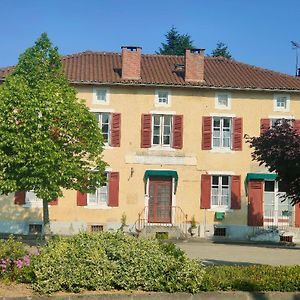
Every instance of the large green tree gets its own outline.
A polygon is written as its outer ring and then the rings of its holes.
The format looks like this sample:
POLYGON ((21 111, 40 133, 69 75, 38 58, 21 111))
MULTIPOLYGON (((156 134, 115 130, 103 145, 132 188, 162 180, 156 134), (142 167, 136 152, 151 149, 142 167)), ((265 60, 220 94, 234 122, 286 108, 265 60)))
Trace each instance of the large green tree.
POLYGON ((192 39, 191 38, 188 34, 180 34, 174 26, 167 33, 165 36, 166 38, 166 42, 164 43, 162 42, 158 52, 156 52, 157 54, 170 55, 183 55, 185 54, 185 50, 188 49, 194 48, 192 39))
POLYGON ((57 48, 53 47, 46 33, 43 33, 33 47, 29 48, 19 57, 19 61, 12 73, 6 77, 5 81, 0 87, 0 191, 4 194, 16 191, 33 191, 43 202, 43 218, 45 233, 50 233, 48 202, 62 196, 62 189, 74 189, 83 192, 91 192, 104 181, 104 175, 105 164, 102 160, 103 138, 95 118, 89 111, 84 102, 76 98, 76 91, 69 83, 63 73, 61 61, 57 48))
POLYGON ((219 41, 217 44, 215 49, 213 50, 212 51, 211 56, 213 57, 217 57, 221 56, 226 58, 229 59, 233 59, 233 58, 229 50, 227 45, 224 43, 219 41))

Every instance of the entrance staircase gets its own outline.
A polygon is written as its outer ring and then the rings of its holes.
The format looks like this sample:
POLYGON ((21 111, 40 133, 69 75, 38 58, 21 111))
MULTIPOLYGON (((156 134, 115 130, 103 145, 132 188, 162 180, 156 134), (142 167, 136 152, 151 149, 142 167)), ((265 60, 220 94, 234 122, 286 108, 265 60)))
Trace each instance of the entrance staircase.
POLYGON ((148 215, 149 209, 147 206, 138 214, 138 218, 135 223, 131 226, 130 231, 134 235, 143 237, 152 238, 158 237, 163 235, 168 238, 185 239, 188 235, 188 230, 190 226, 190 222, 188 220, 188 215, 184 213, 180 207, 176 206, 171 207, 171 223, 164 223, 156 222, 150 223, 148 220, 148 215))

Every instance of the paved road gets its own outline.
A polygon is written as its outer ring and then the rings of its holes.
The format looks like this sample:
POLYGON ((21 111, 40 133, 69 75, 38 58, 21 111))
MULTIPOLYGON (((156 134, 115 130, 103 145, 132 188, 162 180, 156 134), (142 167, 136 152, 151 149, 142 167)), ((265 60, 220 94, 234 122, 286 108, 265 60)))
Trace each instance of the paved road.
POLYGON ((189 241, 185 242, 176 242, 177 245, 187 253, 189 257, 201 259, 207 265, 215 264, 220 265, 224 264, 229 265, 237 264, 242 265, 262 264, 275 265, 300 265, 300 248, 285 248, 267 245, 247 245, 243 244, 239 245, 235 244, 226 244, 214 243, 199 241, 189 241))

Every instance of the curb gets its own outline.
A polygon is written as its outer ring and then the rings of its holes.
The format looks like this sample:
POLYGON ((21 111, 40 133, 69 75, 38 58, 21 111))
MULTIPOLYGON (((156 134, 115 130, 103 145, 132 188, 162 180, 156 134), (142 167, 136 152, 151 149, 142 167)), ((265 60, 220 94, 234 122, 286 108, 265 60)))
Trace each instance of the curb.
POLYGON ((83 299, 91 300, 95 300, 99 299, 104 300, 141 300, 145 299, 168 300, 182 300, 186 299, 193 300, 203 300, 201 299, 210 300, 216 300, 220 299, 225 300, 236 300, 234 299, 248 300, 300 300, 300 293, 286 292, 272 292, 258 293, 242 292, 236 291, 238 292, 204 292, 196 294, 178 293, 171 294, 169 293, 132 293, 124 294, 126 293, 118 294, 77 294, 57 296, 34 296, 6 297, 0 296, 0 300, 47 300, 51 299, 56 300, 85 300, 83 299))

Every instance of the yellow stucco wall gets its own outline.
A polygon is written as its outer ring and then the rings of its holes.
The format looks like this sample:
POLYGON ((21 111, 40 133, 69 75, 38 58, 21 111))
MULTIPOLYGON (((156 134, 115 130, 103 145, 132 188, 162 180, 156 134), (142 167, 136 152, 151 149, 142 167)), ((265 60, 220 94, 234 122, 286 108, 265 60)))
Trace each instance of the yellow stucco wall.
MULTIPOLYGON (((204 216, 204 211, 200 209, 200 182, 201 174, 213 171, 225 171, 242 176, 242 210, 228 211, 223 224, 247 224, 247 202, 243 183, 247 173, 262 170, 256 163, 252 162, 248 145, 243 140, 243 151, 231 151, 224 153, 216 152, 212 150, 201 150, 202 134, 202 116, 208 116, 214 114, 235 116, 243 118, 243 134, 259 135, 260 127, 260 119, 272 116, 291 116, 300 119, 300 94, 290 93, 290 112, 275 112, 273 106, 273 92, 235 91, 231 90, 231 110, 215 109, 215 90, 184 88, 176 88, 168 89, 171 93, 171 107, 155 107, 155 88, 114 86, 109 87, 109 105, 94 104, 92 100, 93 87, 89 85, 77 86, 78 97, 86 100, 87 105, 92 109, 102 111, 112 111, 121 113, 121 147, 104 149, 104 158, 112 170, 120 172, 119 208, 91 209, 76 206, 76 191, 65 191, 64 198, 59 199, 59 205, 50 207, 50 219, 58 221, 82 221, 93 224, 120 223, 122 212, 126 213, 128 223, 132 224, 144 208, 145 184, 143 180, 145 169, 171 169, 177 171, 179 178, 176 196, 176 205, 182 208, 189 218, 194 214, 198 223, 204 223, 204 217, 208 223, 214 223, 214 212, 208 210, 204 216), (141 114, 153 112, 170 112, 184 115, 183 149, 166 151, 167 150, 140 149, 141 125, 141 114), (188 165, 156 164, 144 164, 134 163, 137 157, 147 157, 151 156, 160 157, 174 157, 174 159, 185 160, 188 165)), ((41 209, 22 208, 13 204, 12 195, 8 197, 2 197, 0 204, 0 220, 25 219, 41 219, 41 209)))

